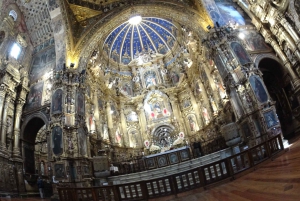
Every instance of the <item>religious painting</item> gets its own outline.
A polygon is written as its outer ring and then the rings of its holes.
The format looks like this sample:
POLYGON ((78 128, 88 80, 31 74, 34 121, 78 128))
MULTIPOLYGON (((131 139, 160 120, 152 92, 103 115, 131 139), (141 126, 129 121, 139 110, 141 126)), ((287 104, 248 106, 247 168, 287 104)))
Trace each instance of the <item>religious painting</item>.
POLYGON ((27 97, 27 101, 26 108, 27 109, 35 108, 41 106, 42 97, 43 91, 44 82, 40 82, 35 85, 33 85, 30 89, 30 91, 27 97))
POLYGON ((158 167, 163 167, 167 165, 168 165, 166 155, 162 155, 157 157, 157 161, 158 167))
POLYGON ((263 131, 259 118, 259 117, 257 114, 255 117, 254 115, 253 121, 257 131, 259 132, 257 133, 262 133, 263 131))
POLYGON ((196 118, 194 114, 191 114, 187 116, 187 121, 189 128, 191 132, 198 131, 199 129, 199 128, 197 124, 196 118))
POLYGON ((84 96, 82 92, 77 92, 76 105, 76 111, 78 115, 84 116, 85 114, 85 101, 84 96))
POLYGON ((4 31, 0 31, 0 47, 5 38, 5 32, 4 31))
POLYGON ((250 75, 249 81, 252 89, 257 99, 260 103, 264 103, 264 102, 268 101, 268 95, 263 83, 260 77, 256 76, 257 75, 252 75, 251 77, 250 75))
POLYGON ((247 121, 243 123, 242 122, 241 127, 242 131, 246 139, 247 138, 251 136, 251 130, 249 126, 247 121))
POLYGON ((105 109, 104 105, 105 107, 105 102, 100 98, 98 98, 98 108, 101 112, 102 111, 105 109))
POLYGON ((33 82, 36 81, 43 76, 52 69, 55 69, 56 57, 55 49, 54 45, 50 46, 52 47, 46 48, 42 51, 38 53, 33 57, 30 75, 31 75, 30 79, 32 83, 33 82))
POLYGON ((62 89, 57 89, 54 93, 52 97, 52 114, 54 114, 61 113, 62 111, 62 99, 63 93, 62 89))
POLYGON ((246 32, 242 32, 245 34, 245 38, 244 41, 246 46, 245 47, 247 51, 256 52, 265 52, 272 51, 272 50, 265 42, 264 38, 258 33, 254 31, 250 31, 246 32))
POLYGON ((199 95, 201 92, 201 90, 199 82, 196 82, 195 85, 195 89, 194 87, 195 91, 194 93, 196 96, 199 95))
POLYGON ((146 161, 147 168, 150 169, 156 168, 156 164, 155 163, 154 158, 147 158, 146 161))
POLYGON ((125 94, 123 95, 132 96, 133 95, 132 88, 132 87, 131 83, 125 83, 121 88, 121 93, 125 94))
POLYGON ((126 117, 126 120, 129 122, 137 122, 138 120, 138 116, 136 112, 135 111, 131 111, 126 117))
POLYGON ((174 164, 178 163, 179 161, 179 160, 178 156, 176 152, 168 154, 169 161, 171 165, 174 164))
POLYGON ((240 64, 243 65, 247 64, 252 62, 248 54, 244 48, 240 43, 236 42, 231 42, 231 44, 230 45, 233 51, 233 52, 237 58, 240 64))
POLYGON ((184 161, 189 160, 190 156, 189 158, 189 150, 187 149, 183 149, 185 150, 181 150, 180 153, 180 157, 181 161, 184 161))
POLYGON ((227 77, 228 71, 225 65, 224 64, 222 59, 220 55, 218 54, 217 53, 214 60, 215 64, 215 65, 217 68, 222 78, 225 79, 226 75, 227 77))
POLYGON ((173 85, 175 85, 179 82, 180 78, 179 74, 177 72, 173 71, 170 73, 170 77, 172 81, 173 85))
POLYGON ((119 112, 118 111, 115 103, 113 102, 110 103, 111 114, 113 118, 117 118, 119 116, 119 112))
POLYGON ((56 164, 55 163, 54 168, 55 179, 61 179, 65 177, 65 173, 64 164, 56 164))
POLYGON ((120 133, 120 128, 119 126, 116 130, 115 135, 115 142, 119 144, 121 144, 122 140, 121 131, 120 133))
POLYGON ((148 88, 150 86, 154 86, 158 84, 158 82, 156 74, 154 71, 149 71, 144 74, 145 87, 148 88))
POLYGON ((191 105, 191 101, 189 99, 185 99, 184 101, 183 99, 182 106, 184 109, 190 107, 191 105))
POLYGON ((128 131, 130 143, 130 147, 134 147, 133 148, 137 147, 141 147, 141 137, 138 131, 139 130, 133 129, 132 129, 128 131))
POLYGON ((205 124, 208 124, 210 120, 210 116, 207 109, 205 108, 207 107, 202 107, 202 114, 205 121, 205 124))
POLYGON ((240 102, 239 96, 236 91, 237 90, 232 89, 231 91, 230 89, 230 101, 232 105, 236 115, 237 115, 237 118, 240 118, 243 114, 244 113, 242 107, 243 109, 242 105, 241 100, 240 102))
POLYGON ((279 124, 279 122, 277 118, 277 116, 273 110, 267 112, 266 111, 263 115, 268 129, 275 126, 279 124))
POLYGON ((61 127, 57 126, 55 126, 54 128, 53 126, 52 133, 52 150, 55 155, 59 155, 62 154, 63 150, 63 142, 62 131, 61 127))
POLYGON ((79 151, 81 155, 85 156, 87 153, 87 147, 86 136, 85 132, 83 128, 79 128, 78 131, 79 148, 79 151))
POLYGON ((90 173, 90 171, 89 166, 85 165, 83 167, 82 165, 83 171, 82 170, 83 174, 84 175, 89 175, 90 173))

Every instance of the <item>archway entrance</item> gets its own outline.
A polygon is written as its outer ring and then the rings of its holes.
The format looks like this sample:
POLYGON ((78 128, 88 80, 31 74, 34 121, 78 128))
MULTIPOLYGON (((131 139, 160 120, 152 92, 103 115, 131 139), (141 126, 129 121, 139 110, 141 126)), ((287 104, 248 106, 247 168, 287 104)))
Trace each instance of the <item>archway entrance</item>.
POLYGON ((274 60, 270 58, 265 58, 260 61, 258 68, 262 71, 263 75, 263 80, 273 101, 276 101, 276 104, 275 104, 278 117, 280 121, 283 134, 286 137, 294 131, 292 110, 295 103, 291 99, 292 86, 290 83, 290 77, 285 73, 281 64, 274 60))
POLYGON ((45 175, 47 161, 47 143, 46 128, 45 123, 41 118, 35 117, 34 116, 27 124, 23 132, 22 147, 25 174, 34 175, 45 175))

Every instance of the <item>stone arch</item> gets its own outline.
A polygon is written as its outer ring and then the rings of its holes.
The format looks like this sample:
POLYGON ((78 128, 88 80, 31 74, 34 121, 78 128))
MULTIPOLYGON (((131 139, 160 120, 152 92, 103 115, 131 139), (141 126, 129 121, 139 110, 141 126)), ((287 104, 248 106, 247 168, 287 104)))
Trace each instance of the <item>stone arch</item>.
POLYGON ((26 117, 24 121, 23 122, 21 129, 21 138, 22 140, 24 136, 24 132, 26 127, 31 120, 36 119, 34 118, 41 119, 47 127, 49 124, 48 118, 47 117, 44 113, 40 112, 36 112, 38 113, 31 114, 30 116, 26 117))

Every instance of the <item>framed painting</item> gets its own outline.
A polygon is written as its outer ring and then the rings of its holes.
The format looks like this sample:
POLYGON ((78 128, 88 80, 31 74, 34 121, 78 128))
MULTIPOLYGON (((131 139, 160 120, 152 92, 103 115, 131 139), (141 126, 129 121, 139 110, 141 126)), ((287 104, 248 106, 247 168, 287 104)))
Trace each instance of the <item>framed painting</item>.
POLYGON ((85 114, 85 106, 84 95, 80 92, 77 93, 76 104, 76 110, 79 115, 84 116, 85 114))
POLYGON ((55 179, 60 179, 65 177, 65 173, 64 164, 55 164, 54 167, 55 179))
POLYGON ((158 156, 157 159, 158 167, 163 167, 168 165, 168 164, 167 160, 166 155, 161 155, 163 156, 158 156))
POLYGON ((169 163, 172 165, 173 164, 175 164, 179 162, 179 159, 177 153, 175 152, 176 153, 172 153, 168 154, 169 163))
POLYGON ((275 126, 279 124, 279 120, 278 122, 276 115, 277 116, 273 110, 269 110, 271 111, 268 111, 264 113, 263 114, 267 127, 267 129, 268 129, 275 126))
POLYGON ((240 64, 243 65, 247 64, 252 62, 248 54, 244 48, 240 43, 236 42, 232 42, 230 45, 232 50, 240 64))
POLYGON ((148 169, 152 169, 156 168, 156 166, 154 158, 147 158, 146 160, 146 164, 148 169))
POLYGON ((62 111, 62 97, 63 93, 62 89, 57 89, 54 93, 52 97, 52 114, 54 114, 61 113, 62 111))
POLYGON ((83 171, 82 169, 83 175, 89 175, 90 174, 90 170, 88 165, 86 165, 82 166, 83 171))
POLYGON ((53 126, 52 133, 52 150, 55 155, 59 155, 62 154, 63 150, 63 142, 62 131, 61 127, 57 126, 55 126, 54 128, 53 126))
POLYGON ((183 149, 185 150, 182 150, 178 153, 180 153, 180 160, 183 161, 189 160, 189 158, 190 158, 188 149, 183 149))
POLYGON ((268 95, 263 83, 262 82, 261 78, 255 75, 251 76, 250 75, 249 81, 252 89, 257 99, 260 103, 264 103, 268 101, 268 95))

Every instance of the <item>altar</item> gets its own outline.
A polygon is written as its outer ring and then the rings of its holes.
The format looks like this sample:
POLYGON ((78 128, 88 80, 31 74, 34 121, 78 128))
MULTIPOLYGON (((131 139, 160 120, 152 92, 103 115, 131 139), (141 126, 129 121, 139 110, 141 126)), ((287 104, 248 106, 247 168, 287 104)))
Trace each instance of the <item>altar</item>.
POLYGON ((145 165, 147 170, 163 167, 168 166, 186 161, 191 159, 190 148, 189 146, 185 146, 183 147, 171 150, 166 151, 166 152, 154 154, 147 156, 144 157, 144 159, 145 165))

